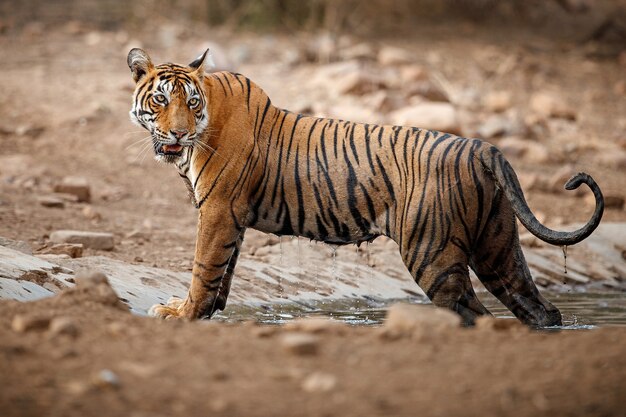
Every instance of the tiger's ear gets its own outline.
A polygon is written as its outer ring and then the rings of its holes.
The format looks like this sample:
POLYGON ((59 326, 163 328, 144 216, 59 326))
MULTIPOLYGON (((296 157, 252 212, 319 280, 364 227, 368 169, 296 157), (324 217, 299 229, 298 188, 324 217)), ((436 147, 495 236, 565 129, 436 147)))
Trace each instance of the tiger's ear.
POLYGON ((209 70, 215 67, 215 66, 208 48, 204 53, 189 64, 190 68, 194 69, 200 79, 202 79, 206 70, 209 70))
POLYGON ((135 82, 139 82, 148 72, 154 69, 154 66, 149 56, 146 52, 141 49, 137 48, 130 49, 127 59, 127 63, 132 72, 132 76, 135 82))

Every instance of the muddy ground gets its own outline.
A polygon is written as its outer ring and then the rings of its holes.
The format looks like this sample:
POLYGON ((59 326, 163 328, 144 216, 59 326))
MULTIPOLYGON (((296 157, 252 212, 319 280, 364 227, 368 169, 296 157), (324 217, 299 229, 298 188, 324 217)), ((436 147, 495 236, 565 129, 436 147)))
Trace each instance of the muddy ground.
MULTIPOLYGON (((567 170, 590 172, 613 203, 605 213, 605 221, 625 221, 626 139, 626 54, 603 46, 536 37, 526 32, 485 33, 471 25, 445 29, 426 28, 412 39, 365 42, 343 37, 328 54, 316 55, 321 41, 314 36, 248 35, 164 24, 157 32, 100 31, 73 21, 62 28, 35 24, 0 34, 0 180, 0 236, 28 242, 34 250, 46 245, 53 230, 70 229, 110 232, 115 235, 115 250, 108 252, 85 249, 85 253, 184 271, 191 267, 197 213, 187 202, 185 188, 171 167, 156 164, 144 147, 146 134, 128 121, 132 85, 125 57, 131 47, 141 45, 158 61, 188 62, 207 46, 214 48, 218 64, 239 71, 265 88, 277 106, 324 115, 386 123, 393 111, 430 99, 422 87, 409 94, 395 83, 401 67, 414 67, 426 73, 430 81, 458 111, 458 129, 471 137, 496 116, 507 126, 489 141, 502 146, 523 181, 532 208, 550 226, 586 221, 593 208, 584 194, 559 192, 553 183, 567 170), (385 79, 377 92, 337 94, 343 80, 332 75, 331 66, 356 60, 358 67, 385 79), (38 197, 51 195, 55 184, 68 175, 85 177, 93 190, 91 203, 65 202, 63 208, 43 207, 38 197), (377 51, 388 44, 403 48, 412 57, 408 63, 387 65, 378 61, 377 51), (531 105, 533 93, 547 92, 563 106, 554 113, 531 105), (505 105, 488 94, 505 91, 505 105), (382 101, 379 90, 392 98, 382 101)), ((0 415, 285 415, 353 416, 378 415, 620 415, 623 411, 626 333, 622 328, 556 333, 530 332, 516 327, 506 330, 433 329, 427 336, 410 334, 389 338, 378 328, 332 328, 317 335, 315 354, 292 354, 281 339, 290 329, 244 325, 161 322, 131 315, 89 295, 72 293, 30 304, 0 302, 0 415), (20 333, 15 316, 43 318, 41 328, 20 333), (63 316, 72 330, 52 330, 46 321, 63 316)), ((255 257, 258 248, 277 240, 249 231, 243 257, 255 257)), ((385 273, 385 256, 397 256, 392 245, 374 241, 371 254, 381 261, 373 267, 385 273)), ((328 248, 303 246, 303 251, 320 251, 328 248)), ((330 268, 330 261, 313 267, 330 268)))

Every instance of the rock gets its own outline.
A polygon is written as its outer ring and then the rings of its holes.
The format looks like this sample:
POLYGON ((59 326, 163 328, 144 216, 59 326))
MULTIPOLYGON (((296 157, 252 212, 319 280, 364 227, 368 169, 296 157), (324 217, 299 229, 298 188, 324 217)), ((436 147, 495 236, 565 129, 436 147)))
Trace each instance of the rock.
POLYGON ((529 161, 540 163, 550 161, 550 154, 547 148, 543 145, 539 143, 514 137, 508 137, 499 141, 498 148, 504 153, 507 158, 513 157, 518 158, 523 158, 529 161))
POLYGON ((480 137, 485 139, 489 139, 502 136, 506 134, 512 132, 511 123, 506 117, 498 115, 492 115, 481 125, 477 132, 480 137))
POLYGON ((82 244, 86 248, 101 250, 112 250, 114 247, 114 239, 113 234, 108 233, 80 231, 66 230, 60 230, 51 233, 50 240, 55 243, 69 243, 82 244))
POLYGON ((499 113, 508 110, 511 106, 512 97, 510 92, 506 91, 495 91, 487 94, 483 99, 483 104, 485 108, 489 111, 499 113))
POLYGON ((9 239, 0 236, 0 246, 6 247, 20 252, 31 256, 33 252, 31 246, 27 242, 21 241, 17 241, 9 239))
POLYGON ((64 177, 61 182, 54 187, 54 191, 57 192, 71 194, 77 196, 80 202, 90 202, 91 196, 90 187, 86 179, 82 177, 64 177))
POLYGON ((588 194, 594 195, 587 190, 589 189, 585 186, 582 186, 576 189, 574 193, 570 190, 566 190, 564 187, 567 182, 570 179, 579 172, 574 166, 570 165, 566 165, 558 169, 548 180, 546 186, 546 190, 555 193, 567 193, 574 194, 578 196, 582 196, 588 194))
POLYGON ((86 296, 89 301, 115 307, 128 312, 128 307, 120 301, 116 293, 111 286, 107 278, 103 273, 95 271, 82 271, 76 275, 75 279, 76 287, 61 293, 61 296, 71 297, 74 296, 86 296))
POLYGON ((599 160, 600 164, 609 168, 616 169, 621 171, 626 170, 626 152, 619 150, 620 151, 608 152, 603 154, 599 156, 599 160))
POLYGON ((535 248, 543 247, 545 246, 544 242, 539 239, 535 236, 528 232, 523 232, 525 233, 520 233, 519 237, 519 241, 521 245, 526 247, 535 248))
POLYGON ((329 117, 355 122, 370 123, 378 123, 380 120, 380 116, 364 106, 350 103, 342 103, 334 106, 328 110, 329 117))
POLYGON ((282 347, 289 352, 298 355, 313 355, 318 352, 319 344, 319 338, 315 336, 305 333, 287 333, 281 337, 280 342, 282 347))
POLYGON ((515 331, 528 332, 528 328, 526 326, 516 319, 504 319, 496 318, 492 316, 481 316, 476 319, 475 326, 475 330, 486 331, 515 331))
POLYGON ((87 206, 83 207, 82 212, 83 216, 91 220, 101 220, 102 218, 101 214, 96 211, 92 206, 87 206))
POLYGON ((52 208, 64 208, 65 206, 65 202, 61 199, 55 197, 49 196, 41 196, 37 199, 39 203, 39 204, 45 207, 52 208))
POLYGON ((78 258, 82 256, 83 252, 83 244, 63 243, 58 244, 54 244, 53 246, 43 248, 37 251, 37 254, 43 254, 66 255, 72 258, 78 258))
POLYGON ((19 314, 14 317, 11 324, 12 330, 19 333, 23 333, 35 330, 44 330, 48 328, 50 322, 50 318, 45 316, 37 315, 23 315, 19 314))
POLYGON ((349 47, 341 50, 339 54, 342 60, 373 60, 376 54, 372 47, 370 43, 364 42, 349 47))
POLYGON ((120 385, 120 380, 116 373, 108 369, 103 369, 92 376, 92 384, 97 387, 102 389, 111 388, 118 388, 120 385))
POLYGON ((64 254, 36 254, 37 258, 51 262, 57 262, 61 260, 72 259, 70 255, 64 254))
POLYGON ((149 234, 143 231, 136 229, 132 231, 125 235, 126 238, 142 240, 150 241, 150 237, 149 234))
POLYGON ((66 335, 68 336, 75 337, 79 335, 79 330, 73 319, 66 317, 54 317, 50 322, 48 329, 50 336, 66 335))
POLYGON ((384 334, 394 337, 406 335, 413 335, 422 336, 432 332, 445 332, 459 328, 461 324, 461 317, 453 312, 449 310, 426 305, 420 305, 401 303, 393 305, 388 309, 384 325, 384 334))
POLYGON ((403 85, 406 85, 418 81, 426 81, 430 79, 427 71, 424 67, 417 65, 411 65, 407 66, 403 66, 400 70, 400 78, 403 85))
POLYGON ((74 203, 79 202, 79 197, 73 194, 63 193, 55 193, 57 192, 50 194, 50 196, 63 201, 68 202, 74 203))
POLYGON ((380 89, 385 87, 384 82, 379 78, 363 70, 359 70, 348 73, 335 80, 334 85, 335 90, 341 94, 363 95, 380 89))
POLYGON ((416 105, 403 108, 393 112, 389 116, 390 121, 396 125, 410 126, 456 134, 461 134, 461 130, 456 109, 450 103, 421 103, 416 105))
POLYGON ((77 286, 87 287, 91 287, 103 284, 109 285, 108 279, 107 279, 106 275, 100 272, 89 271, 89 272, 80 273, 76 275, 75 282, 77 286))
POLYGON ((425 98, 430 101, 439 102, 450 102, 449 98, 446 92, 439 85, 435 83, 430 80, 422 80, 413 83, 412 85, 405 87, 407 94, 409 97, 417 95, 425 98))
POLYGON ((391 66, 409 64, 414 61, 414 55, 405 50, 397 47, 389 46, 383 46, 379 51, 377 59, 380 64, 386 66, 391 66))
POLYGON ((302 383, 302 388, 304 391, 312 393, 317 392, 328 392, 332 390, 336 387, 337 383, 337 378, 333 375, 328 373, 320 372, 314 372, 307 377, 306 377, 302 383))
MULTIPOLYGON (((607 209, 622 210, 625 205, 625 201, 624 197, 618 195, 610 194, 603 194, 605 207, 607 209)), ((595 206, 595 199, 594 195, 590 192, 586 190, 585 202, 591 206, 595 206)))
POLYGON ((305 332, 306 333, 320 333, 335 332, 344 328, 345 326, 341 323, 337 321, 329 319, 312 317, 310 318, 298 319, 291 321, 284 325, 285 330, 305 332))
POLYGON ((533 112, 545 118, 555 117, 556 118, 563 118, 571 120, 576 120, 577 116, 576 111, 565 103, 561 98, 553 94, 542 92, 533 94, 530 99, 530 107, 533 112))

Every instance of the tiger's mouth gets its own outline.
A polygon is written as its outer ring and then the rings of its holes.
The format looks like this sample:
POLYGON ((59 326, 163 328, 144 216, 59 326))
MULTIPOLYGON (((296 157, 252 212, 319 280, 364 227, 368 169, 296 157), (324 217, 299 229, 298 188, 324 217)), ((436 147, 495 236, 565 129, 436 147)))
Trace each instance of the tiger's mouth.
POLYGON ((183 146, 179 144, 174 144, 170 145, 162 145, 158 148, 158 152, 161 154, 166 155, 172 155, 179 156, 181 155, 183 150, 183 146))

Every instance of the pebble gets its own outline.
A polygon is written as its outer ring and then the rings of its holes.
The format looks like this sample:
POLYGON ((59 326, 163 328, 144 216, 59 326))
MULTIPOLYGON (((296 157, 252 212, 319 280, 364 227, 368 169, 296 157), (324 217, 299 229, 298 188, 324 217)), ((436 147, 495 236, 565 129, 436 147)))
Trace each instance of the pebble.
POLYGON ((379 51, 377 58, 379 63, 384 66, 394 66, 408 64, 412 63, 414 60, 414 56, 409 52, 401 48, 390 46, 383 46, 379 51))
POLYGON ((77 196, 80 202, 90 202, 91 198, 91 194, 90 187, 88 182, 85 178, 81 177, 64 177, 59 184, 55 185, 54 190, 56 192, 70 194, 77 196))
POLYGON ((92 206, 86 206, 82 208, 82 213, 85 218, 93 220, 101 220, 102 218, 101 214, 96 211, 92 206))
POLYGON ((118 388, 120 385, 120 380, 116 373, 108 369, 103 369, 97 373, 93 376, 92 381, 93 385, 100 388, 118 388))
POLYGON ((485 331, 483 330, 492 331, 521 331, 525 332, 529 330, 526 326, 516 319, 506 319, 496 318, 492 316, 481 316, 476 319, 475 324, 475 329, 485 331))
POLYGON ((545 145, 540 143, 515 137, 508 137, 499 141, 498 148, 504 153, 507 158, 512 157, 523 158, 528 161, 540 163, 550 161, 550 153, 545 145))
POLYGON ((50 240, 55 243, 69 243, 82 244, 86 248, 101 250, 112 250, 114 247, 114 239, 113 234, 109 233, 83 231, 65 230, 58 230, 50 234, 50 240))
POLYGON ((373 75, 362 70, 359 70, 345 74, 334 81, 334 86, 335 90, 342 94, 362 95, 368 93, 379 90, 380 88, 384 87, 384 82, 373 75))
POLYGON ((313 393, 318 392, 328 392, 332 390, 336 387, 337 383, 337 378, 333 375, 328 373, 320 372, 314 372, 303 380, 302 385, 302 389, 307 392, 313 393))
POLYGON ((344 328, 343 324, 337 321, 329 319, 310 317, 312 318, 296 319, 284 325, 285 330, 293 330, 308 333, 318 333, 333 332, 344 328))
POLYGON ((50 318, 48 317, 37 315, 25 315, 17 314, 13 319, 11 324, 12 330, 19 333, 23 333, 35 330, 44 330, 48 328, 50 322, 50 318))
POLYGON ((485 139, 489 139, 501 136, 511 131, 511 122, 505 117, 498 115, 492 115, 481 125, 477 132, 480 137, 485 139))
POLYGON ((72 319, 68 317, 54 317, 50 322, 48 331, 51 336, 64 335, 74 337, 78 336, 79 332, 78 327, 72 319))
POLYGON ((383 330, 387 336, 392 336, 414 335, 421 336, 433 332, 441 332, 453 330, 459 328, 461 321, 461 317, 455 313, 447 309, 423 305, 418 305, 403 303, 398 303, 393 305, 388 309, 383 330))
POLYGON ((508 110, 511 106, 512 97, 510 92, 506 91, 494 91, 496 92, 491 92, 486 95, 483 100, 483 104, 486 109, 492 112, 499 113, 508 110))
POLYGON ((317 353, 319 348, 319 338, 315 336, 305 333, 287 333, 280 338, 280 343, 283 348, 289 352, 298 355, 313 355, 317 353))
POLYGON ((50 208, 64 208, 65 204, 64 200, 61 199, 56 197, 50 196, 42 196, 37 199, 40 205, 50 208))
POLYGON ((450 103, 436 102, 431 103, 422 103, 412 106, 402 108, 391 113, 389 117, 392 124, 399 125, 417 127, 424 129, 429 129, 456 134, 461 134, 461 130, 456 109, 450 103))
POLYGON ((77 258, 82 257, 83 251, 83 244, 63 243, 58 244, 52 245, 54 246, 43 248, 36 253, 41 254, 66 255, 72 258, 77 258))
POLYGON ((575 110, 564 102, 561 98, 554 94, 543 92, 540 93, 536 93, 531 96, 530 103, 530 107, 532 111, 541 116, 548 118, 552 117, 557 118, 562 118, 576 121, 577 115, 575 110))

